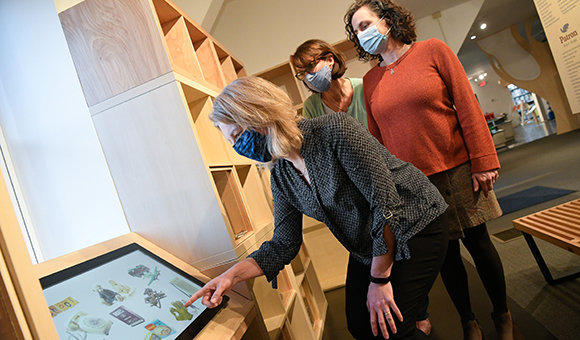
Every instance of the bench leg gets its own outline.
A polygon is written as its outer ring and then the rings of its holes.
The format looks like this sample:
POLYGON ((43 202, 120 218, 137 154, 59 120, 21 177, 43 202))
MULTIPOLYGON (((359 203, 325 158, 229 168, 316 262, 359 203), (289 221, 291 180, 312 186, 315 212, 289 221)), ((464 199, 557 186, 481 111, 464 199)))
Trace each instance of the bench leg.
POLYGON ((576 272, 569 274, 563 276, 558 278, 554 278, 548 268, 531 234, 523 232, 522 233, 543 275, 548 284, 554 285, 570 280, 580 277, 580 272, 576 272))

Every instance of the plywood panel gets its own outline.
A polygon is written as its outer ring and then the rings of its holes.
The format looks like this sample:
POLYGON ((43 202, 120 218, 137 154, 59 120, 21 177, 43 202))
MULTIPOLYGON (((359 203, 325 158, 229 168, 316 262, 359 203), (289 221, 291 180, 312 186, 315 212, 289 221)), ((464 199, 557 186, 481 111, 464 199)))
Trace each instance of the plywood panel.
POLYGON ((14 334, 27 339, 57 339, 58 336, 50 315, 40 284, 34 272, 32 262, 20 228, 4 176, 0 172, 0 277, 0 291, 1 297, 5 304, 0 307, 8 306, 6 311, 14 325, 18 325, 19 329, 14 328, 14 334))
POLYGON ((9 280, 9 276, 4 277, 4 273, 0 278, 0 339, 5 340, 18 340, 23 338, 22 331, 14 326, 18 324, 13 305, 11 301, 10 302, 10 297, 6 289, 6 283, 12 283, 5 280, 9 280))
POLYGON ((170 250, 184 261, 190 263, 232 250, 232 244, 219 207, 207 168, 203 162, 186 109, 182 101, 178 85, 174 82, 144 94, 93 116, 95 126, 131 230, 137 232, 162 247, 170 250))
POLYGON ((148 0, 128 0, 124 1, 108 0, 87 0, 59 14, 65 35, 88 105, 90 106, 171 71, 170 64, 166 54, 161 35, 148 0))

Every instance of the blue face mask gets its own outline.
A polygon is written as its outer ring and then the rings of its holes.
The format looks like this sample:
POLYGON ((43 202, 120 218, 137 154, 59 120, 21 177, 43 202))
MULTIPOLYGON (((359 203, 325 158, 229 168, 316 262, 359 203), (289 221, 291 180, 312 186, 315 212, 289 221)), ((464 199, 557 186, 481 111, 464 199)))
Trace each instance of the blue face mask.
POLYGON ((363 31, 358 33, 357 37, 362 48, 368 53, 372 55, 379 54, 385 51, 388 43, 388 34, 392 27, 389 28, 389 29, 384 35, 379 32, 377 26, 383 18, 381 18, 377 23, 369 27, 363 31))
POLYGON ((332 79, 331 70, 326 64, 322 69, 316 72, 306 74, 305 79, 304 77, 304 82, 307 87, 313 91, 320 93, 328 91, 330 87, 332 79))
POLYGON ((266 163, 272 160, 272 157, 268 149, 267 144, 267 137, 261 134, 254 130, 245 130, 238 138, 233 146, 234 150, 240 155, 251 159, 257 161, 266 163))

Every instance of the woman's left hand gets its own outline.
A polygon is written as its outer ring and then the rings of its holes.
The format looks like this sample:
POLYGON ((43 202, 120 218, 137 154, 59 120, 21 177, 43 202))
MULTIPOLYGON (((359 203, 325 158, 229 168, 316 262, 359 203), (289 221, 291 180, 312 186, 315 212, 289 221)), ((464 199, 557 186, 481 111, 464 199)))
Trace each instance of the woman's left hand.
POLYGON ((499 175, 497 170, 488 171, 476 173, 472 174, 473 187, 475 192, 482 190, 487 199, 489 192, 493 190, 493 185, 497 179, 499 175))
POLYGON ((394 314, 401 323, 403 321, 403 317, 395 302, 391 283, 383 284, 379 284, 371 283, 367 295, 367 307, 370 313, 372 331, 374 336, 378 336, 378 330, 379 326, 385 340, 389 338, 387 322, 393 334, 394 333, 398 332, 395 325, 394 314))

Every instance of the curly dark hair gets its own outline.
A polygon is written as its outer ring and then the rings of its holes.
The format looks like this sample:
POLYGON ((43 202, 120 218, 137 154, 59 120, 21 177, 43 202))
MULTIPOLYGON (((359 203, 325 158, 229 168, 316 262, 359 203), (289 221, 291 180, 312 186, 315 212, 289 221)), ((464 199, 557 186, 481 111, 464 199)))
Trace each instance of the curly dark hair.
POLYGON ((332 79, 337 79, 342 77, 347 69, 346 64, 346 58, 343 53, 333 46, 323 40, 315 39, 307 40, 299 46, 294 54, 290 56, 290 60, 294 67, 301 68, 306 68, 311 62, 317 58, 329 55, 333 56, 335 63, 332 70, 332 79))
POLYGON ((384 17, 385 22, 391 27, 390 35, 394 38, 406 44, 409 44, 415 41, 417 37, 416 32, 415 19, 409 10, 397 4, 390 0, 356 0, 347 11, 344 17, 345 28, 348 39, 354 43, 358 54, 359 60, 364 61, 379 59, 381 55, 372 55, 366 52, 361 46, 355 33, 351 22, 353 16, 360 8, 365 6, 379 17, 384 17))

